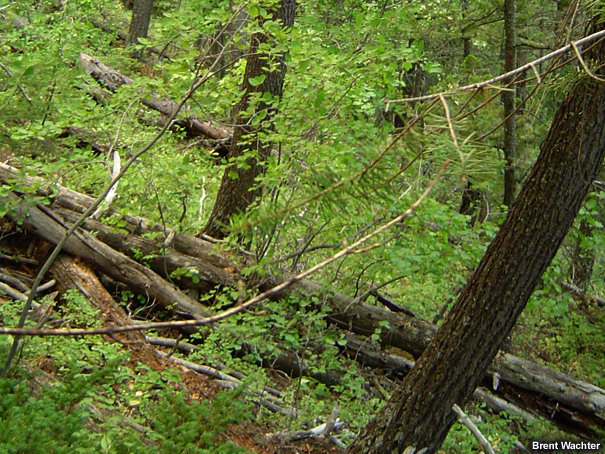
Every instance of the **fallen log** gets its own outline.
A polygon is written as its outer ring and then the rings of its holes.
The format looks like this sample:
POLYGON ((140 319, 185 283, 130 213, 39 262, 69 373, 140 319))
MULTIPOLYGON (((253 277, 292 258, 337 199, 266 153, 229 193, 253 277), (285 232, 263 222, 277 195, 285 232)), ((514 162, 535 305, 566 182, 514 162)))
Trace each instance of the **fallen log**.
MULTIPOLYGON (((59 284, 59 287, 62 293, 69 289, 76 290, 86 298, 91 305, 99 310, 106 324, 112 323, 115 327, 133 323, 103 286, 91 268, 75 259, 64 254, 60 254, 51 267, 49 271, 55 278, 59 284)), ((115 334, 115 337, 142 345, 145 339, 144 334, 136 332, 131 332, 115 334)))
MULTIPOLYGON (((82 52, 80 54, 80 63, 84 68, 88 74, 92 76, 98 83, 112 92, 114 92, 121 86, 127 84, 133 84, 135 81, 129 77, 106 65, 99 60, 82 52)), ((212 122, 202 119, 195 115, 191 114, 185 118, 175 119, 174 124, 182 127, 190 136, 204 136, 214 140, 229 139, 232 135, 232 131, 224 127, 218 126, 214 126, 212 122)), ((159 97, 153 92, 149 98, 142 98, 141 101, 144 105, 163 114, 164 116, 169 117, 178 109, 178 103, 168 97, 159 97)))
POLYGON ((585 299, 589 301, 593 301, 600 306, 605 306, 605 299, 601 298, 597 296, 588 295, 586 291, 572 284, 560 281, 560 285, 566 290, 575 296, 585 299))
MULTIPOLYGON (((178 310, 192 317, 197 318, 207 317, 209 313, 201 304, 190 298, 173 285, 167 282, 151 270, 138 263, 121 253, 116 251, 97 239, 87 231, 79 230, 67 240, 64 246, 65 251, 86 261, 99 270, 116 280, 124 283, 137 292, 169 309, 176 303, 178 310)), ((15 222, 20 223, 24 229, 40 237, 53 244, 57 244, 64 235, 67 230, 57 217, 53 217, 36 207, 30 207, 28 202, 18 197, 13 193, 9 193, 7 197, 0 197, 0 201, 11 204, 15 209, 9 212, 8 217, 15 222)))
MULTIPOLYGON (((328 322, 352 332, 368 336, 373 334, 380 328, 380 341, 382 345, 390 345, 409 352, 415 357, 420 355, 437 330, 435 326, 421 320, 390 312, 386 309, 365 304, 337 292, 329 291, 319 283, 305 279, 285 290, 278 296, 283 297, 298 291, 301 295, 321 294, 333 312, 325 317, 328 322)), ((601 418, 605 413, 605 390, 588 384, 546 367, 524 361, 511 355, 503 355, 491 365, 490 374, 498 376, 501 384, 511 384, 511 394, 520 389, 530 392, 542 392, 554 412, 563 407, 601 418)), ((176 234, 171 248, 166 248, 164 255, 168 261, 176 250, 185 256, 193 257, 197 255, 200 260, 227 266, 216 272, 217 285, 227 285, 242 278, 234 273, 233 261, 212 252, 212 244, 190 235, 176 234)), ((57 186, 54 205, 75 207, 84 210, 92 199, 81 194, 57 186)), ((164 227, 151 225, 140 218, 130 217, 129 222, 138 235, 160 230, 164 227)), ((281 276, 268 276, 259 286, 262 291, 289 279, 291 275, 285 274, 281 276)), ((16 178, 15 169, 0 164, 0 179, 7 182, 16 178)), ((130 243, 125 236, 117 246, 124 251, 141 243, 130 243)), ((52 192, 47 186, 40 186, 39 179, 24 180, 37 183, 40 192, 48 194, 52 192)), ((99 224, 87 224, 104 232, 112 230, 99 224)), ((115 280, 133 285, 121 276, 115 280)))
MULTIPOLYGON (((347 296, 336 292, 326 292, 324 287, 314 281, 304 280, 287 289, 277 297, 284 297, 298 291, 305 295, 322 294, 333 312, 326 316, 327 321, 348 331, 367 336, 374 334, 381 327, 380 342, 384 345, 390 345, 412 353, 416 358, 429 343, 437 328, 429 323, 403 315, 394 313, 382 308, 358 302, 347 296), (388 321, 388 326, 384 326, 384 321, 388 321)), ((547 400, 560 403, 574 411, 578 411, 591 415, 605 414, 605 390, 574 379, 564 374, 510 355, 499 356, 490 369, 490 374, 498 374, 500 380, 515 386, 515 394, 524 389, 531 391, 539 390, 547 396, 547 400)), ((304 371, 298 371, 299 367, 290 368, 296 361, 282 355, 273 363, 273 367, 297 375, 304 371)), ((392 355, 388 367, 397 367, 400 373, 411 367, 411 361, 392 355)), ((271 276, 259 286, 263 291, 289 279, 288 274, 277 277, 271 276)), ((372 357, 364 351, 358 352, 368 364, 378 360, 377 356, 372 357)), ((217 284, 230 285, 226 277, 229 273, 224 270, 226 276, 217 284)), ((168 262, 173 253, 169 251, 166 255, 168 262)), ((328 382, 333 384, 335 378, 331 377, 328 382)), ((126 242, 122 247, 127 248, 130 244, 126 242)), ((518 396, 515 401, 520 404, 518 396)), ((491 375, 487 379, 491 381, 491 375)))
MULTIPOLYGON (((239 266, 231 259, 215 253, 213 244, 193 236, 177 233, 173 234, 173 229, 167 228, 160 224, 155 224, 142 217, 124 213, 119 219, 126 221, 127 225, 122 228, 132 235, 139 236, 156 232, 166 233, 167 237, 172 236, 171 248, 186 255, 203 260, 206 263, 219 268, 234 270, 239 266)), ((94 198, 41 178, 21 175, 19 169, 0 162, 0 181, 10 185, 16 182, 29 188, 36 188, 36 193, 41 196, 52 198, 52 208, 61 207, 80 214, 84 213, 94 202, 94 198)), ((107 217, 116 214, 117 210, 110 206, 106 213, 107 217)), ((9 260, 16 260, 12 256, 9 260)))
MULTIPOLYGON (((95 232, 96 238, 114 249, 123 253, 133 259, 138 256, 145 256, 144 263, 165 279, 171 279, 178 282, 183 287, 197 289, 205 293, 218 286, 235 286, 241 277, 211 264, 199 258, 186 255, 174 250, 170 250, 162 245, 162 241, 155 240, 125 233, 108 227, 97 221, 89 219, 82 224, 82 228, 91 232, 95 232)), ((73 223, 80 215, 68 210, 59 208, 55 211, 69 223, 73 223)))

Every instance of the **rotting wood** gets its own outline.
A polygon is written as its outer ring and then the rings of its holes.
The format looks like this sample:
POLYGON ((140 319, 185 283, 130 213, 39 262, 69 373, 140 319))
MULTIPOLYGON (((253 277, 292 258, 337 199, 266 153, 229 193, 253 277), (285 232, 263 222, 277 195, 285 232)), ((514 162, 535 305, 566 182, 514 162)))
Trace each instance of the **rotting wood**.
MULTIPOLYGON (((81 294, 88 300, 90 304, 100 310, 102 316, 106 323, 110 323, 116 326, 131 324, 132 322, 120 306, 115 301, 98 279, 92 269, 88 266, 71 257, 61 254, 57 258, 49 270, 58 282, 62 293, 69 289, 77 290, 81 294)), ((143 343, 145 339, 143 334, 139 332, 116 333, 116 338, 122 338, 128 341, 133 342, 143 343)))
MULTIPOLYGON (((210 313, 199 303, 190 298, 173 285, 167 282, 151 270, 138 263, 121 253, 116 251, 97 239, 87 231, 81 230, 76 234, 71 236, 67 241, 64 247, 65 251, 90 263, 98 270, 118 281, 123 282, 135 291, 170 310, 175 303, 178 310, 195 318, 207 317, 210 313)), ((36 207, 29 207, 27 202, 10 192, 8 197, 0 198, 4 203, 8 201, 19 209, 13 214, 9 214, 10 219, 22 221, 22 227, 28 231, 43 238, 53 244, 57 244, 66 232, 65 226, 36 207)))
MULTIPOLYGON (((112 92, 114 92, 121 86, 127 84, 133 84, 135 81, 131 78, 108 66, 99 60, 82 52, 80 54, 80 64, 85 68, 86 72, 94 78, 99 83, 112 92)), ((200 118, 192 114, 185 118, 175 119, 174 124, 182 127, 186 132, 192 136, 204 136, 214 140, 231 138, 232 131, 222 126, 214 126, 212 122, 200 118)), ((168 97, 159 98, 157 94, 153 93, 148 97, 142 97, 141 103, 150 108, 159 112, 169 118, 178 109, 178 103, 168 97)))
MULTIPOLYGON (((417 357, 426 347, 437 330, 435 326, 421 320, 394 313, 383 308, 357 302, 348 296, 335 292, 327 291, 323 285, 307 279, 303 279, 276 297, 285 297, 295 292, 305 295, 323 295, 324 300, 333 312, 325 317, 327 321, 343 329, 359 334, 369 336, 375 333, 377 328, 381 328, 380 341, 382 345, 390 345, 406 351, 417 357), (382 322, 388 321, 388 327, 382 322)), ((521 360, 511 355, 505 355, 515 361, 506 362, 506 368, 498 358, 490 368, 490 373, 498 375, 502 383, 509 383, 515 387, 529 391, 536 389, 548 390, 546 395, 556 410, 558 404, 572 411, 580 411, 592 416, 605 414, 605 391, 543 366, 532 363, 532 367, 525 367, 521 360)), ((226 277, 234 268, 232 260, 213 252, 213 244, 189 235, 177 234, 172 245, 183 254, 198 257, 213 264, 229 265, 221 269, 226 277)), ((92 199, 76 192, 57 186, 53 205, 68 206, 85 209, 92 199)), ((152 225, 143 219, 132 216, 127 217, 137 235, 162 230, 162 226, 152 225)), ((260 290, 265 290, 289 279, 290 275, 286 273, 280 276, 268 276, 259 285, 260 290)), ((17 170, 5 165, 0 165, 0 180, 10 183, 17 175, 17 170)), ((25 178, 24 182, 37 183, 39 193, 49 195, 54 192, 46 185, 41 185, 41 179, 25 178)), ((114 279, 130 286, 134 283, 120 276, 114 279)), ((130 243, 124 242, 122 248, 131 248, 130 243)), ((226 285, 228 281, 216 282, 216 285, 226 285)), ((167 247, 166 255, 171 256, 171 249, 167 247)), ((240 276, 233 275, 233 281, 237 281, 240 276)), ((157 276, 158 279, 166 285, 165 281, 157 276)))

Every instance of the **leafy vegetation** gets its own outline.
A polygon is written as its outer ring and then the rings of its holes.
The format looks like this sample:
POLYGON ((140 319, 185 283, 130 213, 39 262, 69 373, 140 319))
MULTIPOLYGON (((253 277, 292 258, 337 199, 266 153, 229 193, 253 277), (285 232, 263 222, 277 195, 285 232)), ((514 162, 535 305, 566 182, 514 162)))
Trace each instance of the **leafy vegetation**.
MULTIPOLYGON (((242 244, 254 257, 241 272, 254 283, 281 270, 298 272, 322 262, 336 250, 410 207, 448 159, 452 162, 436 188, 409 219, 376 238, 372 248, 350 255, 322 269, 315 278, 328 289, 359 298, 372 288, 429 322, 454 300, 485 251, 503 219, 503 132, 495 128, 504 119, 496 88, 448 96, 451 125, 441 104, 426 102, 384 104, 389 100, 447 91, 499 75, 503 66, 500 50, 503 33, 500 2, 442 0, 420 2, 300 0, 294 27, 288 30, 269 24, 275 40, 268 52, 285 52, 288 69, 283 99, 268 99, 261 94, 251 103, 270 102, 280 107, 264 139, 275 144, 258 185, 263 187, 263 198, 231 222, 231 236, 215 250, 234 255, 242 244), (461 199, 469 184, 477 191, 472 216, 460 213, 461 199), (463 38, 471 40, 473 53, 463 56, 463 38)), ((29 338, 20 355, 22 363, 0 382, 0 452, 129 452, 245 453, 223 435, 229 424, 254 419, 268 428, 306 429, 341 403, 340 417, 350 430, 339 437, 346 445, 393 390, 399 378, 366 369, 344 354, 345 334, 327 323, 329 308, 322 294, 303 295, 266 303, 222 321, 220 327, 187 339, 197 347, 187 360, 211 365, 221 363, 244 374, 242 392, 222 391, 210 400, 193 399, 174 370, 157 370, 132 358, 127 347, 99 338, 29 338), (296 409, 295 419, 246 403, 249 396, 270 386, 279 387, 282 401, 296 409), (300 378, 283 377, 268 367, 282 353, 293 353, 308 368, 300 378), (339 382, 330 386, 316 378, 326 373, 337 373, 339 382)), ((120 2, 42 0, 34 2, 13 2, 0 7, 0 156, 29 175, 38 175, 94 197, 109 183, 113 156, 100 154, 90 144, 118 150, 124 161, 152 140, 164 118, 144 108, 139 100, 166 96, 178 101, 214 64, 217 40, 227 51, 210 77, 188 102, 189 114, 229 128, 233 123, 230 113, 241 97, 247 40, 258 25, 251 20, 234 30, 234 3, 220 0, 186 0, 156 4, 149 36, 134 48, 145 56, 139 61, 118 36, 127 29, 130 14, 120 2), (97 85, 78 63, 83 51, 134 79, 98 103, 93 96, 97 85), (67 132, 74 127, 85 132, 89 140, 67 132)), ((604 294, 603 183, 593 187, 575 224, 513 333, 509 351, 605 388, 602 372, 605 312, 590 296, 604 294), (589 280, 580 282, 575 279, 581 258, 591 261, 589 280), (580 285, 586 296, 573 295, 564 282, 580 285)), ((228 160, 213 153, 217 143, 171 127, 120 181, 114 214, 101 220, 116 231, 126 227, 125 215, 133 214, 194 235, 200 232, 208 219, 228 160)), ((516 89, 519 102, 536 88, 517 115, 518 186, 530 171, 564 90, 581 76, 575 67, 567 66, 544 77, 543 85, 529 79, 516 89)), ((569 437, 541 418, 532 423, 510 414, 491 415, 478 403, 467 408, 493 447, 507 453, 531 440, 569 437)), ((530 1, 517 8, 519 47, 528 62, 557 45, 556 29, 565 23, 554 2, 530 1)), ((98 327, 100 316, 77 291, 63 292, 55 312, 69 326, 98 327)), ((255 295, 258 288, 218 287, 198 298, 219 312, 255 295)), ((122 288, 113 295, 135 318, 151 312, 147 297, 122 288)), ((464 426, 456 425, 442 450, 467 454, 478 444, 464 426)), ((22 303, 2 296, 0 318, 5 326, 15 326, 22 303)), ((31 205, 50 203, 52 197, 34 196, 36 190, 16 183, 0 188, 2 198, 12 191, 28 194, 31 205)), ((254 0, 245 6, 250 17, 264 16, 276 2, 254 0)), ((195 269, 178 268, 170 278, 201 281, 195 269)), ((0 335, 0 364, 4 363, 13 338, 0 335)), ((154 257, 135 250, 134 259, 147 266, 154 257)), ((5 215, 15 208, 2 199, 0 214, 5 215)), ((253 126, 267 122, 260 114, 251 120, 253 126)))

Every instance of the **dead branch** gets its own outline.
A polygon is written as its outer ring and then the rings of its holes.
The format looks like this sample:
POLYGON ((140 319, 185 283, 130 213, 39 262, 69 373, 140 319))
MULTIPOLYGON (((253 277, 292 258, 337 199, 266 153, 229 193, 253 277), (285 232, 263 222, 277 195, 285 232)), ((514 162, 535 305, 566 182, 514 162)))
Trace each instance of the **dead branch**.
POLYGON ((525 72, 531 68, 534 72, 536 66, 565 53, 572 50, 573 46, 579 46, 596 40, 605 37, 605 31, 599 31, 558 49, 544 56, 522 66, 514 70, 482 82, 476 83, 441 93, 411 98, 405 98, 394 100, 386 100, 387 110, 391 104, 398 103, 417 102, 438 99, 436 98, 451 96, 458 93, 480 89, 487 87, 525 72))
MULTIPOLYGON (((191 136, 205 136, 217 140, 230 138, 233 132, 226 128, 213 126, 212 122, 204 120, 194 115, 190 115, 184 119, 177 119, 177 113, 181 111, 182 107, 175 101, 168 97, 164 97, 160 98, 156 93, 152 93, 148 98, 144 97, 140 100, 142 104, 161 113, 172 121, 165 123, 170 125, 175 124, 184 128, 191 136)), ((114 92, 121 86, 127 84, 133 84, 135 81, 129 77, 106 65, 99 60, 82 52, 80 54, 80 63, 91 76, 98 82, 112 92, 114 92)))

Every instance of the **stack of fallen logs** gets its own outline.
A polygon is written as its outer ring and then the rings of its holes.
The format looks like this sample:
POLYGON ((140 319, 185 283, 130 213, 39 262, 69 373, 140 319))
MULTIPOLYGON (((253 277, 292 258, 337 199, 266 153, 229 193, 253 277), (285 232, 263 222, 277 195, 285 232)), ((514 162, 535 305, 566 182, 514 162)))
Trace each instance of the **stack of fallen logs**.
MULTIPOLYGON (((245 278, 237 273, 242 264, 216 253, 212 244, 194 236, 173 232, 137 216, 125 215, 120 219, 127 223, 119 231, 93 219, 89 219, 67 241, 63 249, 64 253, 82 260, 106 279, 147 297, 180 318, 204 318, 212 312, 191 296, 218 287, 232 287, 245 278), (168 279, 176 269, 194 270, 196 279, 183 275, 177 279, 168 279), (146 267, 135 260, 135 252, 146 257, 146 267), (154 232, 164 241, 149 238, 154 232)), ((593 439, 597 430, 605 430, 605 390, 573 378, 568 375, 508 354, 502 354, 496 358, 481 388, 476 389, 475 397, 496 412, 505 410, 514 411, 527 418, 538 414, 550 419, 565 430, 593 439)), ((320 295, 331 310, 325 320, 347 332, 347 343, 343 351, 365 366, 396 377, 403 377, 413 365, 413 361, 383 349, 390 346, 407 352, 418 358, 437 330, 434 325, 410 316, 372 305, 326 289, 316 282, 305 279, 294 284, 274 297, 283 298, 295 292, 320 295), (380 347, 366 337, 380 331, 380 347)), ((38 196, 52 196, 51 206, 33 206, 20 194, 12 192, 0 199, 2 203, 9 201, 14 209, 6 215, 28 232, 54 245, 62 238, 66 230, 93 202, 92 198, 57 185, 51 185, 38 178, 18 177, 18 170, 6 165, 0 165, 0 181, 15 188, 15 180, 28 187, 36 187, 38 196)), ((316 373, 295 355, 286 352, 266 362, 266 366, 281 370, 292 376, 309 375, 328 385, 337 385, 343 376, 337 372, 316 373)), ((285 273, 278 276, 268 276, 256 285, 262 292, 293 277, 285 273)), ((53 269, 60 289, 74 287, 65 283, 73 273, 60 271, 66 260, 65 255, 53 269)), ((116 325, 130 323, 126 317, 114 315, 110 321, 116 325)), ((111 298, 107 291, 98 298, 111 298)), ((139 334, 130 334, 137 339, 145 339, 139 334)))

